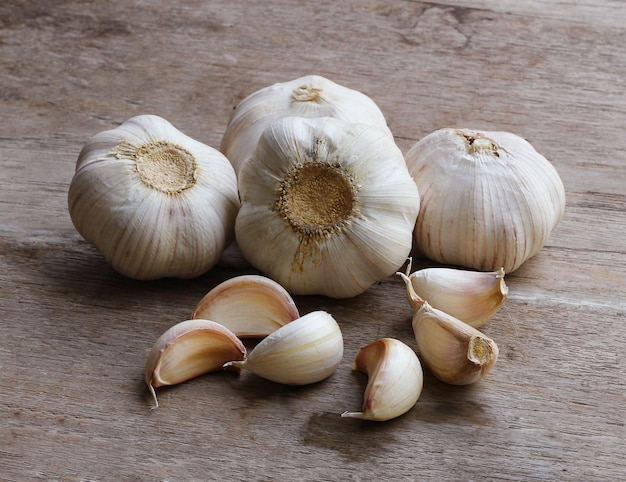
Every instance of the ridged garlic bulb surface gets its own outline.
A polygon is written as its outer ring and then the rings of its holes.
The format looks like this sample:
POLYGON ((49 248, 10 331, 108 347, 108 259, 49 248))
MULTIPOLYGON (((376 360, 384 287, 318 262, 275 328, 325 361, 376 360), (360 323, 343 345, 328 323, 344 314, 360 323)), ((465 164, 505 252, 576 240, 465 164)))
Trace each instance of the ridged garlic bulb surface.
POLYGON ((96 134, 85 145, 80 153, 68 195, 69 213, 78 232, 98 249, 114 269, 130 278, 146 280, 167 277, 190 278, 199 276, 213 267, 234 235, 234 223, 239 205, 235 172, 230 163, 220 152, 185 135, 163 118, 153 115, 141 115, 128 120, 116 128, 96 134))
POLYGON ((290 117, 278 121, 265 130, 251 159, 242 166, 239 177, 239 187, 242 205, 236 220, 236 238, 242 253, 251 264, 294 294, 318 294, 338 298, 351 297, 363 292, 373 283, 394 273, 404 262, 411 249, 413 228, 419 207, 419 193, 407 169, 401 152, 390 137, 373 127, 360 124, 351 124, 332 118, 303 119, 290 117))
POLYGON ((427 257, 442 263, 493 272, 503 267, 506 273, 512 272, 544 246, 550 234, 562 218, 565 206, 565 196, 563 184, 555 168, 525 140, 517 135, 505 132, 480 132, 472 130, 446 128, 433 132, 416 143, 406 154, 406 162, 421 194, 421 206, 415 229, 415 247, 427 257))
POLYGON ((282 118, 292 116, 309 118, 320 117, 334 117, 344 121, 364 123, 379 127, 382 131, 393 137, 382 112, 373 100, 364 93, 338 84, 319 75, 308 75, 291 81, 274 84, 258 90, 241 101, 234 110, 228 123, 220 148, 238 172, 245 161, 250 158, 263 131, 272 123, 282 118))

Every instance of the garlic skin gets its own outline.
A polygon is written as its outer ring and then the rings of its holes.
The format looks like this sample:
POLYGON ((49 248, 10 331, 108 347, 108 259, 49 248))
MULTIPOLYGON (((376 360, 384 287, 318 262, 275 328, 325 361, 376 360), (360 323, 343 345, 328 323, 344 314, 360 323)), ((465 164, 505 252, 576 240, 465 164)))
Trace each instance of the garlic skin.
POLYGON ((345 87, 318 75, 309 75, 289 81, 270 85, 251 94, 239 103, 231 115, 221 143, 220 149, 231 162, 237 174, 242 166, 252 155, 262 132, 272 123, 285 117, 302 117, 306 118, 325 117, 333 117, 348 122, 363 123, 375 126, 392 138, 383 113, 372 99, 359 91, 345 87))
POLYGON ((292 298, 284 288, 274 281, 263 276, 255 275, 241 275, 222 282, 207 293, 196 306, 192 315, 192 319, 201 318, 213 320, 227 327, 238 337, 265 337, 277 329, 299 317, 299 312, 292 298))
POLYGON ((411 250, 413 229, 419 208, 419 193, 407 169, 401 152, 392 139, 373 127, 360 124, 349 124, 333 118, 308 119, 291 117, 278 121, 265 130, 252 157, 239 172, 239 188, 242 204, 236 220, 236 239, 242 254, 252 265, 296 295, 317 294, 337 298, 346 298, 360 294, 375 282, 393 274, 403 263, 411 250))
POLYGON ((226 362, 245 359, 246 348, 238 338, 229 330, 220 324, 209 320, 198 319, 184 321, 171 327, 158 338, 148 356, 145 371, 145 380, 155 401, 155 408, 159 406, 154 388, 162 386, 178 384, 209 372, 221 370, 226 362))
POLYGON ((398 273, 405 282, 409 301, 413 309, 412 325, 419 352, 420 358, 436 378, 449 384, 458 385, 465 385, 477 382, 490 372, 497 360, 499 352, 497 344, 491 339, 470 325, 442 311, 432 307, 415 293, 410 279, 404 273, 398 273))
POLYGON ((329 313, 322 311, 314 311, 299 318, 281 327, 259 342, 246 357, 243 361, 234 361, 226 363, 225 367, 243 368, 251 371, 257 375, 274 382, 291 385, 302 385, 318 382, 332 375, 340 363, 343 356, 343 339, 341 331, 336 321, 329 313))
POLYGON ((451 268, 435 267, 418 270, 409 275, 413 288, 419 297, 428 302, 430 306, 445 312, 476 328, 483 326, 500 308, 508 295, 508 288, 504 280, 505 274, 503 269, 491 272, 471 271, 451 268))
POLYGON ((75 173, 69 188, 68 203, 70 216, 78 232, 99 250, 111 266, 121 274, 134 279, 149 280, 167 277, 192 278, 203 274, 216 264, 222 252, 234 237, 234 223, 239 204, 235 173, 227 159, 218 151, 185 135, 163 118, 152 115, 141 115, 128 120, 116 128, 96 134, 84 146, 77 161, 75 173))
POLYGON ((363 372, 369 377, 364 396, 363 406, 361 412, 342 412, 341 417, 354 418, 377 421, 384 421, 392 419, 404 414, 412 408, 420 397, 423 386, 423 372, 419 359, 413 350, 401 341, 391 338, 382 338, 368 345, 361 347, 355 359, 354 369, 363 372))
POLYGON ((525 140, 517 135, 505 132, 481 132, 473 130, 445 128, 433 132, 416 143, 406 154, 406 162, 421 194, 421 206, 415 229, 415 247, 428 258, 449 265, 467 267, 482 271, 494 271, 503 267, 506 273, 512 273, 525 261, 539 251, 563 216, 565 205, 565 194, 562 182, 555 168, 525 140))

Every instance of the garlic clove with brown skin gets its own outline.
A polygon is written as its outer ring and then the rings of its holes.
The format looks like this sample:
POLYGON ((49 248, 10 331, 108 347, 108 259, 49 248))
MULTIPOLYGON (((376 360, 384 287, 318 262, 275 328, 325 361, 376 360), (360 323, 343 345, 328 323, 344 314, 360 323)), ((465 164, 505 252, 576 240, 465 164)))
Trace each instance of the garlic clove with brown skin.
POLYGON ((441 310, 476 328, 483 326, 500 308, 507 297, 508 289, 504 280, 505 273, 503 269, 491 272, 483 272, 441 267, 425 268, 408 275, 409 266, 407 273, 414 290, 420 298, 428 302, 431 307, 441 310))
POLYGON ((263 132, 255 153, 239 172, 239 187, 242 204, 236 220, 236 239, 242 254, 257 269, 283 286, 294 295, 317 294, 337 298, 347 298, 362 293, 375 282, 393 274, 404 262, 411 249, 413 228, 419 207, 419 193, 407 170, 403 155, 392 139, 373 127, 361 124, 349 124, 329 117, 312 119, 289 117, 276 122, 263 132))
POLYGON ((497 360, 499 352, 497 344, 491 339, 470 325, 442 311, 432 307, 415 293, 410 279, 403 273, 398 273, 405 282, 409 301, 413 309, 412 325, 419 352, 421 359, 436 378, 449 384, 458 385, 465 385, 477 382, 490 372, 497 360))
POLYGON ((283 118, 292 116, 305 118, 332 117, 348 122, 356 122, 373 125, 393 139, 382 112, 371 98, 359 91, 338 84, 318 75, 309 75, 264 87, 251 94, 239 103, 233 111, 221 143, 220 149, 232 163, 237 174, 242 166, 252 155, 262 132, 272 123, 283 118))
POLYGON ((265 337, 277 329, 299 317, 299 312, 291 296, 282 286, 267 277, 256 275, 241 275, 222 282, 206 294, 197 305, 192 315, 192 319, 201 318, 213 320, 227 327, 240 338, 249 337, 265 337))
POLYGON ((391 338, 383 338, 360 348, 355 359, 354 369, 364 373, 369 377, 364 396, 362 410, 358 412, 342 412, 341 417, 354 418, 377 421, 384 421, 392 419, 404 414, 412 408, 420 397, 423 386, 423 371, 418 357, 411 348, 399 340, 391 338))
POLYGON ((512 273, 525 261, 537 253, 562 218, 565 206, 565 193, 561 179, 552 164, 521 137, 508 132, 484 132, 468 129, 445 128, 431 133, 412 146, 405 156, 408 168, 418 187, 421 197, 421 206, 414 232, 416 250, 431 259, 445 264, 471 268, 482 271, 494 271, 503 267, 506 273, 512 273))
POLYGON ((193 278, 211 269, 234 237, 234 222, 239 206, 236 176, 229 161, 220 152, 185 135, 162 117, 151 115, 141 115, 127 120, 116 128, 96 134, 84 145, 77 161, 75 173, 69 188, 68 199, 69 213, 77 231, 100 251, 109 264, 118 272, 133 279, 148 280, 168 277, 193 278))
POLYGON ((343 338, 339 326, 333 317, 329 313, 322 311, 313 311, 281 327, 259 342, 246 357, 243 361, 235 361, 229 362, 224 366, 247 369, 259 376, 274 382, 291 385, 301 385, 319 382, 333 374, 340 363, 343 356, 343 338))
POLYGON ((197 319, 184 321, 171 327, 158 338, 148 356, 145 371, 145 380, 155 401, 155 409, 158 405, 155 388, 168 385, 175 385, 207 373, 223 369, 224 364, 230 361, 244 359, 246 352, 245 346, 232 332, 222 325, 210 320, 197 319))

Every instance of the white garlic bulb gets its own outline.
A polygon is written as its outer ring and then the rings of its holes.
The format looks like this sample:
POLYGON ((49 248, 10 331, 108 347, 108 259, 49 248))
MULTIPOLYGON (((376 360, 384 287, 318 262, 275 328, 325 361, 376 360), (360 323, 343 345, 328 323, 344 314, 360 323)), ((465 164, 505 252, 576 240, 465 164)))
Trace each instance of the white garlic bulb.
POLYGON ((277 329, 256 345, 243 361, 232 361, 225 364, 224 368, 240 368, 249 370, 258 375, 273 382, 293 385, 301 385, 319 382, 333 374, 340 363, 343 356, 343 337, 339 326, 334 318, 328 313, 324 311, 313 311, 277 329))
POLYGON ((383 114, 379 108, 371 98, 360 92, 335 83, 321 76, 315 75, 308 75, 288 82, 278 83, 261 89, 248 96, 237 105, 230 118, 220 148, 238 172, 245 161, 250 158, 263 131, 272 123, 282 118, 291 116, 308 118, 319 117, 333 117, 349 122, 358 122, 376 126, 392 137, 383 114))
POLYGON ((227 159, 220 152, 185 135, 163 118, 152 115, 141 115, 128 120, 116 128, 96 134, 85 145, 80 153, 68 195, 69 213, 78 232, 98 249, 115 270, 131 278, 145 280, 167 277, 190 278, 199 276, 214 266, 234 235, 234 221, 239 205, 235 173, 227 159))
POLYGON ((488 271, 495 271, 503 267, 506 273, 511 273, 542 248, 562 217, 565 205, 565 196, 563 184, 555 168, 525 140, 517 135, 505 132, 480 132, 472 130, 447 128, 435 131, 417 142, 406 154, 406 162, 421 194, 421 206, 415 229, 415 248, 429 258, 442 263, 488 271))
POLYGON ((239 188, 242 204, 236 220, 236 239, 243 255, 251 264, 287 289, 291 294, 319 294, 337 298, 354 296, 364 291, 373 283, 393 274, 404 262, 411 249, 413 228, 419 207, 419 193, 407 169, 401 152, 390 137, 373 127, 361 124, 351 124, 332 118, 309 119, 290 117, 278 121, 265 130, 251 159, 245 163, 239 174, 239 188))

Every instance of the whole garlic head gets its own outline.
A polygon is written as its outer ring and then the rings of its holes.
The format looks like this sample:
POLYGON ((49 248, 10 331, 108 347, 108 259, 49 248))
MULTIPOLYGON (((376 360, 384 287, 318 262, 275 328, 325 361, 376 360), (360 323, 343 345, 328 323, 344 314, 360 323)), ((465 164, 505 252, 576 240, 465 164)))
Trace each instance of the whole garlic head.
POLYGON ((442 263, 488 271, 496 271, 503 267, 506 273, 512 272, 544 246, 550 234, 562 218, 565 205, 565 196, 563 184, 555 168, 525 140, 517 135, 505 132, 480 132, 472 130, 447 128, 435 131, 417 142, 406 154, 406 162, 421 194, 421 206, 414 233, 416 249, 429 258, 442 263))
POLYGON ((69 213, 78 232, 98 249, 115 270, 131 278, 146 280, 167 277, 190 278, 199 276, 213 267, 234 235, 234 222, 239 205, 235 173, 227 159, 220 152, 185 135, 163 118, 152 115, 141 115, 128 120, 116 128, 96 134, 85 145, 80 153, 68 195, 69 213))
POLYGON ((358 122, 376 126, 393 138, 382 112, 371 98, 360 92, 335 83, 321 76, 309 75, 286 82, 277 83, 254 92, 239 103, 232 114, 222 141, 220 149, 232 163, 237 173, 245 161, 250 158, 262 133, 271 123, 285 117, 292 116, 309 118, 318 117, 333 117, 349 122, 358 122))
POLYGON ((239 174, 239 188, 242 204, 236 220, 236 238, 243 255, 251 264, 294 294, 319 294, 337 298, 351 297, 363 292, 373 283, 394 273, 403 263, 411 249, 413 228, 419 207, 419 193, 407 169, 401 152, 390 137, 373 127, 361 124, 351 124, 332 118, 309 119, 290 117, 278 121, 265 130, 251 159, 245 163, 239 174))

